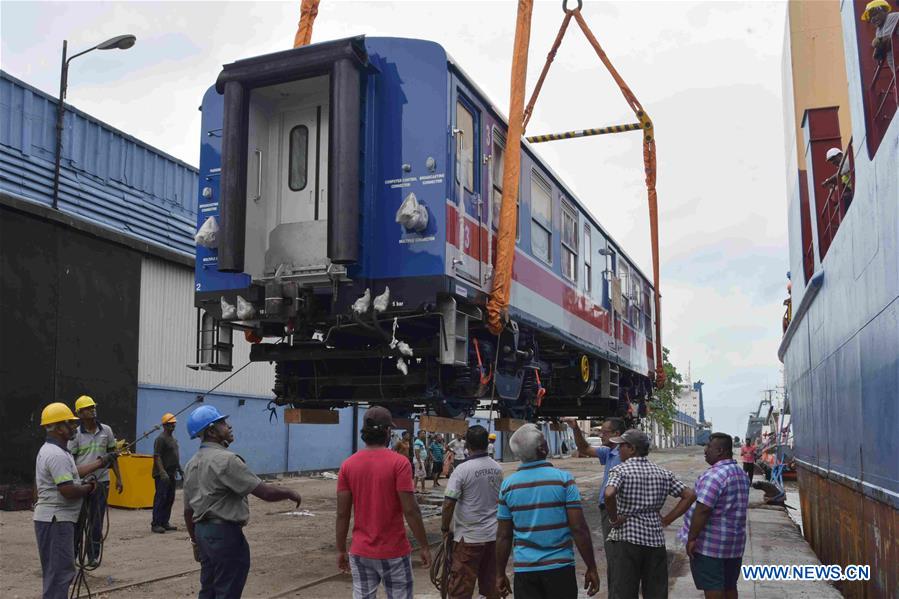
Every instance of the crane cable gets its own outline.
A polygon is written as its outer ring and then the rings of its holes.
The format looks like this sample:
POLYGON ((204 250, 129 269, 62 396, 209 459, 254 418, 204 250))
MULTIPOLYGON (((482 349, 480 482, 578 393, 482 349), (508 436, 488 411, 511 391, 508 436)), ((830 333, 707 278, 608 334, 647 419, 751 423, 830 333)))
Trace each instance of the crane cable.
POLYGON ((640 123, 621 125, 556 134, 533 136, 527 140, 533 143, 636 130, 643 130, 643 155, 650 223, 650 232, 653 268, 655 320, 655 361, 657 384, 662 385, 665 379, 662 356, 661 321, 659 278, 658 215, 656 183, 656 150, 652 122, 637 98, 613 65, 587 24, 581 13, 583 2, 579 0, 575 9, 567 8, 567 0, 563 0, 563 20, 526 108, 523 108, 523 93, 525 84, 533 0, 519 0, 512 65, 507 156, 504 174, 502 204, 497 241, 496 265, 493 286, 488 303, 488 328, 497 336, 508 318, 508 311, 517 222, 516 210, 520 164, 520 139, 523 135, 550 67, 560 46, 571 20, 575 21, 616 83, 640 123))

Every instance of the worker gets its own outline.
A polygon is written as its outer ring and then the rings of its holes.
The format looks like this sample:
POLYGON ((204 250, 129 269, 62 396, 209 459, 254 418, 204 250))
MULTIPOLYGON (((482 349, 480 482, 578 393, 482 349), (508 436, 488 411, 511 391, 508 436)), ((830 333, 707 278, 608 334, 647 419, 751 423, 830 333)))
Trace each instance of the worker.
POLYGON ((744 471, 748 477, 751 484, 755 471, 756 446, 747 438, 741 450, 741 459, 744 471))
POLYGON ((413 473, 416 489, 420 485, 422 494, 425 494, 425 483, 428 476, 429 462, 429 453, 426 445, 427 439, 425 430, 419 430, 417 435, 413 443, 413 460, 412 465, 413 469, 413 473))
POLYGON ((175 476, 179 473, 183 481, 184 474, 180 464, 180 458, 178 441, 173 434, 176 427, 177 420, 173 414, 167 413, 162 416, 161 423, 162 431, 154 441, 153 468, 152 475, 154 479, 155 490, 152 513, 151 530, 155 533, 164 533, 178 528, 170 523, 171 512, 175 497, 175 476))
POLYGON ((737 599, 737 584, 740 574, 746 538, 746 526, 749 491, 749 480, 733 458, 733 445, 729 434, 713 433, 705 449, 705 460, 710 466, 697 480, 695 487, 697 501, 687 514, 678 538, 685 543, 696 588, 703 591, 706 599, 737 599))
POLYGON ((112 458, 109 453, 77 466, 73 457, 67 448, 69 442, 76 436, 78 420, 68 406, 58 402, 47 405, 41 412, 41 424, 46 434, 46 440, 40 449, 36 458, 35 483, 37 490, 37 501, 34 508, 33 519, 42 572, 44 599, 65 599, 68 595, 69 586, 75 575, 75 530, 81 509, 83 499, 96 492, 99 487, 97 481, 82 482, 81 478, 108 466, 112 458))
POLYGON ((609 594, 617 599, 637 599, 642 586, 643 596, 661 599, 668 597, 668 567, 664 533, 663 529, 686 512, 695 499, 696 494, 670 471, 660 467, 649 460, 650 439, 646 433, 636 429, 631 429, 609 440, 618 445, 622 463, 611 469, 605 492, 606 506, 612 529, 609 534, 611 562, 616 571, 613 577, 613 586, 609 594), (668 495, 681 499, 668 514, 662 516, 661 511, 668 495))
POLYGON ((573 433, 578 453, 581 457, 597 457, 603 468, 603 477, 598 496, 600 515, 600 520, 606 564, 607 584, 609 589, 613 588, 613 579, 616 569, 612 567, 610 559, 610 546, 608 538, 611 529, 611 525, 605 503, 605 493, 611 469, 621 463, 620 453, 617 444, 610 442, 613 437, 619 436, 625 432, 624 419, 612 417, 604 420, 600 427, 599 433, 602 444, 598 447, 591 446, 584 437, 576 418, 567 418, 563 420, 569 426, 573 433))
POLYGON ((340 467, 337 484, 337 508, 336 531, 337 566, 343 572, 352 572, 354 599, 369 599, 376 596, 378 587, 383 579, 388 599, 411 599, 413 592, 411 549, 403 524, 404 517, 420 547, 420 556, 424 566, 430 566, 431 555, 419 507, 414 495, 415 490, 408 459, 387 448, 391 428, 396 427, 387 408, 374 406, 365 411, 361 433, 365 448, 349 457, 340 467), (346 542, 352 512, 353 516, 352 543, 348 553, 346 542))
POLYGON ((411 436, 409 431, 403 431, 399 441, 396 442, 393 448, 396 452, 410 460, 410 469, 412 464, 411 457, 411 436))
POLYGON ((495 433, 490 433, 488 439, 487 455, 492 459, 495 459, 495 442, 497 437, 495 433))
POLYGON ((874 36, 872 40, 871 45, 874 50, 873 54, 874 60, 881 61, 890 56, 891 44, 891 37, 899 23, 899 13, 892 13, 892 7, 887 0, 873 0, 867 4, 861 17, 862 21, 870 22, 875 28, 874 36))
POLYGON ((572 538, 586 566, 584 587, 590 597, 598 592, 600 583, 594 557, 591 536, 582 511, 580 494, 572 474, 556 468, 546 460, 549 451, 545 436, 535 424, 529 423, 519 428, 510 438, 510 448, 522 463, 517 471, 504 480, 501 486, 497 512, 496 563, 497 592, 504 597, 510 593, 511 586, 505 570, 514 546, 514 585, 516 598, 541 599, 575 599, 579 594, 572 538))
POLYGON ((477 581, 480 596, 490 599, 498 599, 496 584, 496 556, 497 502, 503 475, 501 467, 487 454, 488 434, 484 426, 476 425, 468 429, 465 438, 469 456, 451 475, 448 482, 442 509, 442 532, 445 538, 453 534, 453 544, 451 563, 447 587, 449 599, 471 599, 477 581))
POLYGON ((461 435, 457 435, 448 445, 448 449, 453 453, 453 468, 458 467, 465 459, 465 443, 461 435))
MULTIPOLYGON (((97 419, 97 405, 90 396, 82 395, 75 401, 75 414, 81 420, 73 439, 68 442, 68 449, 71 453, 77 466, 94 463, 96 459, 116 450, 116 439, 111 428, 97 419)), ((110 479, 109 468, 104 467, 95 472, 97 483, 97 491, 85 499, 86 507, 91 513, 93 526, 86 544, 87 565, 93 568, 97 567, 102 543, 110 479)), ((116 492, 122 494, 124 487, 117 460, 112 460, 111 467, 116 476, 116 492)), ((76 538, 80 538, 82 531, 76 528, 76 538)))
POLYGON ((849 160, 845 160, 843 152, 840 148, 833 147, 828 150, 826 154, 826 161, 836 167, 837 171, 822 182, 822 186, 829 187, 835 187, 842 185, 841 199, 848 207, 848 203, 852 201, 853 193, 851 170, 851 166, 849 160))
POLYGON ((242 530, 249 520, 248 494, 269 502, 291 500, 300 506, 301 496, 293 490, 262 482, 248 467, 241 457, 227 449, 234 441, 233 429, 224 416, 212 405, 204 405, 195 409, 189 416, 187 426, 190 437, 202 439, 199 449, 186 466, 184 474, 184 513, 185 523, 194 551, 194 555, 201 565, 199 598, 208 599, 232 599, 241 597, 250 566, 250 549, 242 530))
POLYGON ((440 488, 439 479, 443 469, 443 464, 446 452, 446 449, 443 442, 443 438, 441 434, 436 434, 432 439, 429 447, 431 466, 431 476, 433 480, 433 488, 440 488))

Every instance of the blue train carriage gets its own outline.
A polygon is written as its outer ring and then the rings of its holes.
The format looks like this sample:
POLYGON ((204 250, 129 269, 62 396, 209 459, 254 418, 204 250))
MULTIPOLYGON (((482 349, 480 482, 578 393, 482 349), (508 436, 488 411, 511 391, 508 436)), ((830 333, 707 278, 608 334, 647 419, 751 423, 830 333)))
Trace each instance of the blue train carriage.
POLYGON ((650 394, 654 369, 652 289, 648 281, 552 171, 527 147, 523 148, 519 224, 510 312, 513 322, 499 339, 485 330, 485 306, 491 283, 503 164, 505 120, 438 44, 423 40, 354 37, 243 60, 225 66, 203 100, 195 304, 198 309, 197 368, 229 370, 234 331, 251 341, 251 360, 273 362, 276 404, 329 409, 360 401, 391 404, 399 414, 424 410, 446 416, 470 415, 480 403, 495 400, 498 412, 509 417, 598 416, 626 413, 650 394))

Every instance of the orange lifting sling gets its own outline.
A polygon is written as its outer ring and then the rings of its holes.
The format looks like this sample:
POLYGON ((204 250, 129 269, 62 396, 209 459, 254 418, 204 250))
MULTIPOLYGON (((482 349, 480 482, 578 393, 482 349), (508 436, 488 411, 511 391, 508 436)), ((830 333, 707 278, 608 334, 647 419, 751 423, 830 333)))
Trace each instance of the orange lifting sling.
POLYGON ((295 35, 293 48, 310 44, 312 35, 314 21, 317 15, 318 11, 319 0, 302 0, 300 21, 298 23, 298 29, 295 35))
POLYGON ((498 232, 496 262, 492 289, 487 307, 489 330, 498 335, 504 328, 508 315, 517 223, 518 184, 520 165, 520 142, 549 69, 570 22, 573 17, 601 61, 614 79, 639 122, 608 127, 529 137, 527 141, 534 143, 609 133, 642 130, 644 135, 643 152, 650 221, 650 232, 653 267, 656 349, 655 359, 657 384, 662 385, 665 379, 662 356, 661 321, 659 279, 658 220, 656 184, 656 153, 652 122, 639 102, 610 61, 581 15, 582 1, 572 10, 567 9, 567 0, 563 1, 564 18, 528 104, 524 109, 524 95, 533 0, 519 0, 512 64, 508 140, 498 232))

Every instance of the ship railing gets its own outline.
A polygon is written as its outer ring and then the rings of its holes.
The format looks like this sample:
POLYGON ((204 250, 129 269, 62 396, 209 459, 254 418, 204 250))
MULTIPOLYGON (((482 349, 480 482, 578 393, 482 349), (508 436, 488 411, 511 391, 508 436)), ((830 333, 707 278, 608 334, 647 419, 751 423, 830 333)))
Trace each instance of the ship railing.
POLYGON ((899 40, 899 25, 895 25, 889 37, 889 47, 884 55, 877 64, 869 86, 869 96, 875 107, 873 117, 875 124, 880 119, 885 120, 883 124, 884 130, 899 106, 899 85, 897 85, 896 50, 899 40), (881 87, 885 80, 887 86, 881 87))
MULTIPOLYGON (((849 158, 852 150, 852 138, 850 138, 849 143, 842 153, 842 158, 837 169, 836 183, 830 187, 826 200, 822 209, 823 213, 822 218, 824 229, 821 239, 825 239, 828 248, 852 202, 854 187, 854 162, 849 158), (848 170, 844 175, 843 170, 848 161, 848 170), (849 179, 844 183, 843 176, 849 179)), ((806 251, 805 261, 811 260, 812 266, 814 257, 810 246, 806 251)))

